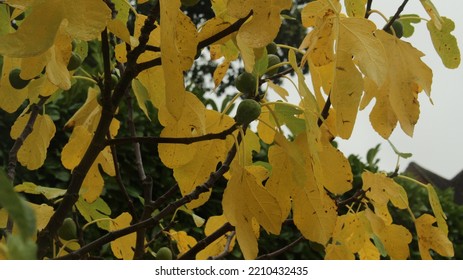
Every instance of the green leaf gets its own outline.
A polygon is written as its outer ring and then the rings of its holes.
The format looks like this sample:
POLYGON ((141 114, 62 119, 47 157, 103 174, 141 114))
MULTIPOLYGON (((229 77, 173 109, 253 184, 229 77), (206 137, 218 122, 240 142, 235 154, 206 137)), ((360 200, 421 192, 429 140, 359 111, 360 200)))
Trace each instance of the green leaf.
POLYGON ((405 159, 412 157, 414 155, 411 153, 405 153, 398 151, 396 147, 394 146, 390 140, 388 140, 388 142, 391 146, 395 154, 396 154, 400 157, 404 158, 405 159))
POLYGON ((32 260, 36 259, 37 251, 37 247, 34 241, 30 239, 25 240, 18 236, 10 235, 7 240, 7 258, 11 260, 32 260))
MULTIPOLYGON (((92 203, 88 203, 81 197, 77 200, 76 206, 81 215, 84 217, 87 222, 91 222, 98 219, 103 219, 108 218, 111 213, 111 209, 109 207, 103 199, 99 198, 92 203)), ((99 227, 105 230, 109 230, 109 220, 105 220, 96 223, 99 227)))
POLYGON ((14 190, 11 182, 4 171, 0 169, 0 205, 5 208, 8 213, 18 227, 21 236, 24 242, 36 235, 36 220, 34 211, 27 205, 26 201, 19 196, 14 190))
POLYGON ((450 33, 455 29, 455 25, 453 21, 445 17, 442 17, 443 21, 441 30, 437 29, 433 21, 428 21, 427 26, 430 33, 433 45, 435 49, 439 55, 445 67, 452 69, 458 68, 461 59, 460 55, 460 51, 458 47, 456 38, 450 33))
POLYGON ((422 21, 418 14, 404 14, 403 16, 402 14, 398 20, 401 24, 402 22, 403 30, 403 36, 407 38, 411 37, 413 34, 415 29, 413 25, 411 24, 416 24, 422 21))
POLYGON ((295 107, 290 104, 281 102, 275 105, 275 113, 278 119, 278 121, 281 125, 285 124, 291 131, 293 135, 297 135, 300 133, 305 131, 306 127, 305 120, 297 117, 299 115, 303 114, 303 111, 295 107))

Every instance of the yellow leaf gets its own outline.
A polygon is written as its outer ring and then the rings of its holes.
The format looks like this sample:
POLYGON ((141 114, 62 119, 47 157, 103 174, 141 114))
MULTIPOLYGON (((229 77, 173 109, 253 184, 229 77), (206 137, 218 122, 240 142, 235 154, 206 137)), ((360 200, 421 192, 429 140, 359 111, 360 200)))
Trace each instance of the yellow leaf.
POLYGON ((289 95, 288 91, 284 88, 274 83, 270 80, 267 83, 269 87, 273 90, 285 101, 287 101, 287 98, 289 95))
MULTIPOLYGON (((148 99, 152 103, 154 107, 158 109, 165 105, 166 93, 164 70, 162 67, 154 67, 141 72, 137 77, 146 90, 147 95, 148 99)), ((141 98, 139 91, 135 91, 136 96, 139 106, 143 109, 141 102, 147 97, 141 98)))
POLYGON ((276 126, 273 115, 272 114, 270 110, 274 110, 275 106, 272 104, 273 105, 263 106, 262 109, 261 113, 259 117, 259 121, 257 127, 258 134, 260 139, 265 143, 267 144, 271 144, 273 143, 276 132, 276 126))
POLYGON ((447 68, 454 69, 458 67, 461 59, 460 55, 460 51, 458 47, 456 37, 450 33, 455 29, 455 25, 453 21, 445 17, 442 17, 442 28, 440 29, 436 28, 436 26, 433 21, 427 21, 427 27, 430 33, 433 45, 437 52, 441 58, 443 63, 447 68))
POLYGON ((176 242, 178 250, 179 250, 179 256, 183 255, 184 253, 188 251, 194 246, 195 246, 197 242, 195 238, 189 235, 184 231, 176 231, 172 229, 170 230, 169 231, 169 235, 172 240, 176 242))
POLYGON ((432 22, 438 30, 442 29, 442 26, 444 22, 443 18, 439 15, 439 13, 434 5, 431 0, 420 0, 421 3, 423 7, 431 18, 431 21, 428 22, 432 22))
POLYGON ((446 236, 448 233, 448 227, 446 221, 445 221, 447 218, 444 212, 440 203, 439 198, 433 186, 429 184, 426 187, 428 191, 428 195, 429 201, 435 217, 437 221, 438 227, 446 236))
POLYGON ((365 243, 368 238, 367 234, 368 234, 362 221, 356 214, 348 213, 344 215, 337 218, 336 226, 333 232, 333 243, 337 242, 344 245, 353 253, 357 253, 363 248, 365 243))
MULTIPOLYGON (((225 251, 225 246, 227 245, 229 237, 227 236, 231 233, 227 233, 214 241, 196 255, 196 260, 205 260, 211 257, 219 255, 225 251)), ((228 222, 223 214, 220 216, 213 216, 208 219, 204 231, 207 237, 208 236, 215 232, 219 228, 228 222)), ((236 240, 236 236, 233 236, 229 244, 228 251, 231 252, 235 245, 236 240)))
POLYGON ((39 186, 34 184, 34 183, 29 182, 25 182, 23 183, 15 186, 14 189, 17 192, 22 192, 30 194, 42 195, 49 200, 52 200, 64 195, 66 191, 65 189, 54 188, 39 186))
POLYGON ((431 249, 442 256, 447 257, 454 257, 454 250, 453 245, 444 232, 439 228, 432 225, 437 221, 434 217, 428 214, 424 214, 415 220, 415 224, 417 232, 418 238, 419 249, 422 259, 431 260, 432 256, 430 255, 429 250, 431 249))
MULTIPOLYGON (((362 174, 363 186, 363 190, 366 191, 366 195, 372 202, 376 209, 388 212, 387 205, 389 201, 396 207, 400 209, 406 209, 409 207, 407 194, 404 188, 396 183, 390 178, 388 178, 385 174, 379 173, 373 173, 366 171, 362 174)), ((390 224, 392 221, 389 215, 384 221, 390 224)))
MULTIPOLYGON (((224 161, 228 151, 233 143, 230 138, 230 141, 220 140, 213 140, 201 142, 198 146, 193 160, 181 166, 174 168, 174 176, 180 188, 182 195, 190 194, 197 186, 205 182, 209 177, 211 173, 215 171, 218 163, 224 161)), ((224 115, 212 110, 206 110, 206 133, 219 133, 229 128, 234 124, 234 120, 228 116, 224 115)), ((200 198, 189 203, 188 208, 192 209, 198 207, 206 202, 209 198, 210 192, 200 194, 200 198)))
POLYGON ((160 0, 161 16, 161 47, 162 51, 161 56, 164 73, 169 73, 169 77, 166 77, 165 83, 166 87, 166 106, 170 114, 178 121, 181 117, 185 102, 185 92, 183 76, 183 71, 188 70, 191 66, 197 51, 197 30, 190 18, 180 11, 180 0, 160 0))
POLYGON ((23 103, 27 97, 28 93, 27 87, 23 89, 19 90, 12 87, 9 81, 9 74, 13 69, 18 68, 20 64, 20 60, 4 56, 3 59, 3 67, 1 72, 0 87, 0 107, 8 113, 12 113, 16 111, 23 103))
MULTIPOLYGON (((431 90, 432 74, 431 69, 422 62, 420 58, 423 54, 408 43, 401 40, 381 30, 376 32, 376 36, 383 43, 388 59, 388 68, 389 70, 383 85, 379 87, 370 85, 368 89, 368 95, 376 97, 376 103, 372 111, 370 118, 373 127, 383 138, 388 138, 393 129, 392 123, 393 119, 392 114, 399 122, 403 131, 412 137, 415 124, 417 123, 419 115, 419 104, 417 96, 422 89, 429 95, 431 90), (387 116, 387 121, 381 122, 380 115, 387 116)), ((361 105, 365 106, 366 102, 361 105)))
POLYGON ((47 225, 49 221, 51 216, 54 214, 54 210, 51 206, 44 204, 40 204, 40 205, 32 203, 28 203, 29 206, 34 210, 36 217, 36 222, 37 230, 39 231, 43 229, 47 225))
POLYGON ((72 44, 71 46, 72 39, 69 35, 63 32, 58 32, 55 38, 54 45, 47 51, 46 56, 48 62, 46 68, 46 73, 48 78, 50 82, 59 87, 66 90, 71 87, 71 83, 69 71, 68 72, 67 67, 72 51, 72 44))
POLYGON ((98 98, 100 91, 96 88, 88 88, 87 98, 85 102, 67 122, 65 125, 65 128, 69 128, 78 126, 82 126, 86 127, 89 132, 95 131, 99 118, 101 114, 101 107, 98 103, 98 98))
POLYGON ((349 17, 354 17, 361 18, 365 17, 367 0, 344 0, 345 5, 347 13, 349 17))
POLYGON ((364 246, 358 251, 359 259, 362 260, 380 260, 380 254, 378 250, 373 243, 369 240, 367 240, 364 244, 364 246))
POLYGON ((353 177, 351 168, 349 162, 342 152, 337 149, 333 147, 331 143, 327 143, 323 145, 323 149, 319 154, 323 172, 323 178, 322 183, 325 188, 332 193, 338 195, 342 194, 352 189, 352 185, 353 177))
POLYGON ((323 18, 326 14, 326 16, 333 15, 334 11, 333 10, 333 4, 337 11, 339 11, 341 7, 338 1, 333 2, 329 0, 323 0, 319 1, 312 1, 307 4, 301 11, 301 15, 302 23, 305 27, 313 27, 316 23, 318 18, 323 18))
MULTIPOLYGON (((204 40, 209 38, 225 29, 230 26, 230 22, 225 22, 224 20, 220 18, 215 17, 211 19, 210 19, 203 24, 198 34, 198 42, 204 41, 204 40)), ((220 44, 230 40, 230 35, 223 38, 218 41, 212 42, 215 44, 220 44)))
POLYGON ((373 232, 381 241, 384 247, 391 259, 406 259, 409 257, 410 253, 408 245, 412 241, 412 237, 409 231, 404 227, 399 225, 393 224, 385 224, 384 220, 373 213, 371 210, 367 209, 365 212, 367 218, 371 225, 373 232))
POLYGON ((73 170, 80 162, 91 141, 91 134, 85 127, 81 126, 74 127, 74 129, 67 144, 64 147, 61 153, 61 160, 64 167, 69 170, 73 170))
POLYGON ((97 0, 49 0, 47 1, 38 1, 31 6, 31 11, 24 20, 16 32, 0 36, 0 53, 7 56, 16 57, 29 57, 37 55, 44 52, 52 46, 55 40, 56 35, 63 21, 66 21, 65 30, 71 37, 86 40, 97 38, 105 27, 107 22, 110 18, 111 12, 107 5, 103 1, 97 0), (47 25, 47 29, 42 27, 47 25))
POLYGON ((297 189, 293 195, 293 214, 294 222, 305 238, 324 245, 328 242, 332 235, 336 220, 337 215, 335 202, 325 193, 319 191, 316 185, 312 181, 313 186, 308 184, 297 189))
MULTIPOLYGON (((166 107, 161 107, 159 113, 159 120, 165 127, 161 133, 161 137, 178 137, 182 138, 199 136, 206 134, 206 117, 205 115, 206 109, 203 103, 195 96, 191 93, 184 93, 186 101, 183 108, 181 114, 178 119, 173 118, 166 107)), ((174 168, 182 166, 193 160, 200 143, 194 143, 189 145, 175 144, 158 144, 159 154, 162 161, 167 167, 174 168)), ((178 104, 178 106, 183 106, 183 105, 178 104)))
POLYGON ((215 88, 217 88, 220 84, 227 72, 231 64, 231 61, 225 60, 225 61, 218 65, 216 69, 214 70, 213 77, 215 88))
POLYGON ((329 244, 326 248, 326 251, 325 260, 355 260, 355 257, 353 253, 344 245, 329 244))
MULTIPOLYGON (((21 164, 30 170, 35 170, 42 166, 45 160, 48 147, 56 131, 55 126, 51 118, 47 115, 40 115, 39 113, 34 123, 32 132, 27 136, 23 144, 20 148, 17 154, 18 160, 21 164)), ((17 139, 23 131, 30 117, 30 113, 19 117, 18 119, 12 127, 10 135, 13 139, 17 139)))
MULTIPOLYGON (((120 259, 129 260, 133 259, 134 253, 133 248, 135 247, 136 237, 136 233, 133 233, 126 235, 115 240, 110 243, 111 249, 115 257, 120 259)), ((124 212, 116 218, 112 220, 109 224, 110 231, 116 231, 130 226, 132 220, 132 216, 128 213, 124 212)))
POLYGON ((222 202, 224 213, 230 223, 235 226, 238 241, 246 259, 251 259, 257 257, 257 242, 256 235, 253 231, 252 220, 254 219, 266 230, 274 234, 278 234, 281 226, 281 211, 278 203, 274 196, 261 184, 268 176, 266 169, 260 166, 249 166, 243 167, 235 160, 232 164, 230 172, 231 178, 224 193, 222 202))

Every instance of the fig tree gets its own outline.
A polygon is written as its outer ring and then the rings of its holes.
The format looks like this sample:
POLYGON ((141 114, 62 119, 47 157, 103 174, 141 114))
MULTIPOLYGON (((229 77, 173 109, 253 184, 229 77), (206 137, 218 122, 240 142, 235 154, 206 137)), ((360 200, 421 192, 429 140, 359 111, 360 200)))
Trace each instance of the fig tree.
POLYGON ((237 76, 235 80, 235 86, 238 90, 239 91, 247 95, 248 96, 253 96, 255 92, 256 88, 257 81, 256 77, 252 74, 247 72, 244 72, 237 76))
POLYGON ((63 239, 65 240, 69 240, 76 239, 77 237, 77 228, 75 223, 73 219, 71 218, 66 218, 63 222, 62 226, 58 229, 58 236, 63 239))
MULTIPOLYGON (((269 68, 281 62, 280 58, 276 55, 272 54, 269 54, 268 57, 268 68, 269 68)), ((276 68, 271 70, 265 73, 268 74, 266 75, 270 76, 274 75, 278 73, 278 68, 276 68)))
POLYGON ((29 84, 30 80, 25 80, 20 77, 20 72, 22 71, 18 68, 14 68, 9 74, 9 81, 12 87, 19 90, 24 88, 29 84))
POLYGON ((251 122, 255 120, 260 116, 261 112, 261 105, 256 101, 252 99, 245 99, 238 105, 237 112, 235 118, 236 123, 241 124, 248 124, 251 122))
POLYGON ((172 260, 173 257, 172 252, 168 247, 162 247, 157 251, 156 255, 156 259, 159 260, 172 260))

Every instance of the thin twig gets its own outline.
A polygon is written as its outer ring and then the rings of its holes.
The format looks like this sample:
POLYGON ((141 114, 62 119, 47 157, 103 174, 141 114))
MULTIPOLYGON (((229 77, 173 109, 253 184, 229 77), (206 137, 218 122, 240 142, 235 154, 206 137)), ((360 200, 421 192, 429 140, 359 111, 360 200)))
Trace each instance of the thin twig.
POLYGON ((232 231, 235 229, 230 223, 226 223, 223 225, 211 234, 207 236, 203 239, 197 242, 196 245, 191 248, 191 249, 177 259, 186 260, 190 260, 195 259, 197 253, 204 249, 206 247, 213 242, 227 233, 227 232, 232 231))
POLYGON ((132 143, 161 144, 159 143, 168 144, 190 144, 198 142, 211 140, 218 139, 225 139, 229 135, 233 133, 238 127, 236 124, 221 132, 217 133, 212 133, 199 136, 195 137, 156 137, 152 136, 136 137, 130 137, 110 139, 106 141, 106 145, 118 145, 132 143))
POLYGON ((288 251, 296 245, 301 241, 305 239, 304 238, 302 235, 295 240, 289 244, 282 248, 273 252, 266 254, 260 256, 255 259, 257 260, 266 259, 270 259, 278 256, 279 255, 288 251))
POLYGON ((230 249, 231 243, 236 234, 236 231, 232 231, 231 233, 227 235, 227 240, 225 245, 224 248, 223 252, 218 255, 214 257, 212 257, 209 259, 215 260, 222 259, 226 257, 230 252, 230 249))

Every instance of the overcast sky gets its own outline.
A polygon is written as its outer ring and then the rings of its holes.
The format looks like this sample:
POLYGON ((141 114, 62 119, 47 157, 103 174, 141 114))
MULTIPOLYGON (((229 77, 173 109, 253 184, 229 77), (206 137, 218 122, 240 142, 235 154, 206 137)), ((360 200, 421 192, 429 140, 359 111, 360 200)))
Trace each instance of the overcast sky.
MULTIPOLYGON (((421 22, 415 29, 415 34, 407 40, 426 55, 423 60, 433 71, 434 76, 431 95, 434 105, 431 105, 425 93, 420 94, 421 114, 412 139, 397 128, 390 139, 397 149, 403 152, 409 152, 413 154, 412 158, 408 160, 401 159, 400 164, 401 170, 405 169, 410 161, 414 161, 426 168, 444 177, 450 179, 463 169, 463 67, 453 70, 445 68, 433 47, 425 23, 421 22)), ((364 158, 367 150, 381 142, 380 160, 380 167, 386 171, 393 171, 396 164, 397 158, 387 142, 380 137, 371 127, 368 117, 369 109, 359 114, 352 138, 348 141, 340 141, 340 149, 346 154, 357 154, 364 158)), ((453 33, 457 38, 460 49, 462 48, 463 36, 463 0, 452 0, 440 1, 434 0, 434 4, 442 16, 446 16, 455 22, 456 28, 453 33)), ((395 0, 381 1, 375 0, 372 7, 379 10, 391 17, 403 0, 395 0)), ((417 13, 424 18, 428 18, 419 0, 410 0, 403 14, 417 13)))

